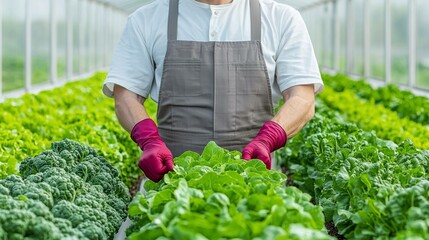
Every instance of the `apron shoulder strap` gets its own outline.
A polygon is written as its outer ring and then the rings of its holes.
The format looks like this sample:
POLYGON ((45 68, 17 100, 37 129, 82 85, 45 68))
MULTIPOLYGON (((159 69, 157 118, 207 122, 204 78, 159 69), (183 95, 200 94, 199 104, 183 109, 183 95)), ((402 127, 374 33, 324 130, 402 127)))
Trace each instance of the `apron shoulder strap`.
POLYGON ((177 36, 178 20, 178 8, 179 0, 170 0, 169 3, 169 7, 168 26, 168 40, 177 40, 177 36))
POLYGON ((250 8, 251 28, 251 40, 256 41, 260 41, 261 39, 261 9, 260 5, 259 0, 250 0, 250 8))

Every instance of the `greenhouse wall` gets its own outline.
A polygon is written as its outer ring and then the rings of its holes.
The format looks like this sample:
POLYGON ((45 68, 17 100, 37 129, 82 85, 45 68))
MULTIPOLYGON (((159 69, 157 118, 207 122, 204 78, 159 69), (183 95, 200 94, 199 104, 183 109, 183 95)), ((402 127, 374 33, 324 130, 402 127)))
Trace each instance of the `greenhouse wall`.
MULTIPOLYGON (((106 69, 110 62, 113 50, 125 23, 127 15, 133 10, 150 1, 133 2, 126 12, 109 0, 98 1, 92 0, 0 0, 0 79, 0 99, 28 92, 36 92, 40 89, 51 88, 101 69, 106 69)), ((364 78, 378 85, 393 83, 412 90, 418 94, 428 95, 429 87, 429 19, 425 15, 429 10, 429 2, 424 0, 342 0, 298 1, 278 0, 295 6, 302 14, 307 24, 322 71, 344 73, 357 78, 364 78)))
POLYGON ((360 78, 364 78, 374 82, 374 80, 380 84, 393 83, 412 90, 418 93, 427 95, 429 88, 429 37, 429 19, 426 15, 429 11, 429 2, 424 0, 332 0, 330 1, 320 1, 315 4, 304 7, 300 9, 311 35, 319 63, 323 70, 343 73, 360 78))
POLYGON ((42 89, 53 88, 61 85, 68 81, 88 76, 101 69, 106 69, 111 60, 112 52, 125 23, 127 13, 108 4, 97 1, 83 0, 0 0, 0 72, 0 99, 16 96, 26 92, 36 92, 42 89))

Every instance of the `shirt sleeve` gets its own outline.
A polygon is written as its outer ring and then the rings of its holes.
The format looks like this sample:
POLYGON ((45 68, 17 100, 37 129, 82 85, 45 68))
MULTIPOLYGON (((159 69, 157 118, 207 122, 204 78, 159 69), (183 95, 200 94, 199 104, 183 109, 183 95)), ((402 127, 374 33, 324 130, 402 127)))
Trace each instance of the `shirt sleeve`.
POLYGON ((281 35, 276 61, 276 71, 277 81, 281 92, 293 86, 300 85, 314 84, 315 93, 320 93, 323 89, 323 82, 321 78, 319 67, 316 58, 310 37, 303 19, 298 11, 293 10, 292 14, 288 14, 288 18, 284 17, 285 21, 281 21, 281 35))
POLYGON ((128 17, 127 23, 117 46, 114 52, 112 62, 106 79, 103 85, 102 92, 109 97, 113 97, 113 88, 115 84, 119 85, 137 94, 146 98, 150 91, 154 77, 154 66, 151 55, 145 40, 144 36, 133 18, 133 15, 128 17))

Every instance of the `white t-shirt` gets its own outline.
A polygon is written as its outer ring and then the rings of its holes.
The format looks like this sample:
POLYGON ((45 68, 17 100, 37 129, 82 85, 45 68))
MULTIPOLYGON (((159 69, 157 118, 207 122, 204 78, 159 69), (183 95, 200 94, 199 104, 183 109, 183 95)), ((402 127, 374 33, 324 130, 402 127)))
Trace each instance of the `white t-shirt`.
MULTIPOLYGON (((137 94, 146 98, 149 94, 153 100, 158 101, 158 95, 162 77, 164 57, 166 53, 167 41, 168 11, 169 0, 157 0, 140 8, 130 15, 123 33, 114 54, 111 66, 103 87, 104 95, 113 97, 113 87, 116 83, 137 94)), ((323 89, 323 84, 311 41, 305 24, 298 11, 287 5, 270 0, 260 0, 262 19, 262 48, 272 88, 273 103, 276 105, 281 96, 281 92, 293 86, 307 84, 314 84, 316 94, 323 89), (274 81, 276 74, 277 82, 274 81)), ((219 5, 210 5, 192 0, 179 0, 178 40, 203 41, 250 41, 250 31, 249 0, 234 0, 231 4, 219 5)))

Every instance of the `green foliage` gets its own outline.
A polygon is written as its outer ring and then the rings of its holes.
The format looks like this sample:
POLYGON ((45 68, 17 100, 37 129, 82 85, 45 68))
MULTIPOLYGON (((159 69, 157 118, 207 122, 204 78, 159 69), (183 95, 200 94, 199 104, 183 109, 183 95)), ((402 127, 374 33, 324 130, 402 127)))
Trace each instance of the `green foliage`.
POLYGON ((127 205, 130 201, 130 196, 126 185, 120 180, 118 171, 102 157, 97 155, 96 150, 68 139, 52 143, 52 150, 46 150, 37 156, 28 158, 21 162, 19 169, 22 176, 11 175, 0 181, 0 239, 112 239, 127 215, 127 205), (81 170, 85 167, 91 169, 91 175, 84 175, 89 173, 81 170))
POLYGON ((210 142, 200 156, 194 152, 186 152, 179 157, 175 158, 175 172, 168 173, 161 182, 155 183, 148 180, 145 184, 146 194, 138 193, 129 206, 129 214, 134 224, 128 231, 129 239, 224 239, 228 238, 245 239, 331 239, 324 228, 324 219, 321 208, 310 203, 310 196, 293 187, 283 187, 287 176, 274 170, 267 170, 263 163, 258 160, 247 161, 241 160, 241 153, 234 151, 229 152, 217 146, 214 142, 210 142))
MULTIPOLYGON (((283 162, 293 174, 293 181, 305 192, 311 193, 315 198, 317 203, 322 207, 327 221, 333 220, 340 233, 351 239, 387 239, 393 237, 397 239, 406 239, 412 237, 416 239, 426 239, 429 220, 426 214, 429 210, 429 198, 427 192, 429 173, 429 151, 419 150, 408 140, 402 142, 398 144, 378 138, 374 132, 365 132, 355 125, 344 120, 342 116, 318 102, 315 117, 297 136, 290 140, 284 149, 277 154, 277 158, 287 160, 283 162)), ((354 109, 354 104, 348 106, 354 109)))
MULTIPOLYGON (((90 145, 99 151, 98 153, 110 161, 119 171, 123 180, 130 186, 132 181, 136 180, 141 173, 137 166, 137 162, 141 154, 140 149, 130 138, 128 133, 120 126, 115 115, 113 100, 106 97, 100 91, 105 74, 99 73, 86 80, 68 83, 64 87, 42 92, 36 95, 28 94, 16 99, 8 99, 0 105, 0 149, 0 178, 17 173, 16 165, 28 156, 34 156, 42 149, 48 149, 51 142, 57 141, 67 138, 90 145)), ((153 116, 157 106, 151 101, 146 101, 147 108, 152 109, 149 113, 153 116)))
POLYGON ((418 148, 429 149, 429 130, 427 126, 417 123, 406 118, 402 118, 398 117, 397 113, 381 105, 376 105, 372 102, 363 100, 359 98, 350 90, 345 90, 341 92, 335 92, 328 86, 326 86, 324 92, 319 97, 327 106, 340 112, 346 116, 348 121, 355 123, 365 131, 375 131, 378 137, 394 141, 395 143, 399 143, 407 139, 411 140, 418 148))
POLYGON ((337 92, 342 92, 346 90, 352 91, 361 98, 374 103, 378 105, 379 104, 397 113, 400 118, 405 118, 425 125, 429 125, 429 100, 425 97, 415 95, 411 92, 406 90, 402 90, 398 87, 392 84, 389 84, 385 86, 374 89, 364 80, 353 80, 344 75, 337 75, 333 76, 329 75, 323 75, 324 83, 337 92))

